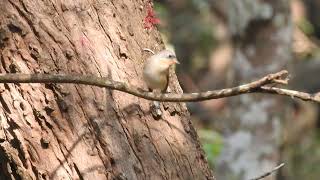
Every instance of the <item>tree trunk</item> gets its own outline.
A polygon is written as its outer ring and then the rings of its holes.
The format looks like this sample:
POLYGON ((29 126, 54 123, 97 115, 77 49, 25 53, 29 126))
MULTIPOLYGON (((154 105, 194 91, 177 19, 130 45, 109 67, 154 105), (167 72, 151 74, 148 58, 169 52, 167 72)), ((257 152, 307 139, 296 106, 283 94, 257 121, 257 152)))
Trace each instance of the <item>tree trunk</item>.
MULTIPOLYGON (((120 92, 85 85, 39 84, 1 84, 0 135, 0 179, 157 179, 213 179, 198 140, 197 135, 189 119, 189 115, 184 103, 165 103, 164 114, 160 120, 154 120, 149 110, 149 101, 120 92)), ((146 16, 149 1, 117 1, 109 0, 81 1, 66 0, 62 1, 38 0, 1 0, 0 5, 0 45, 1 73, 30 73, 91 74, 129 83, 147 89, 142 80, 142 67, 144 60, 150 55, 142 52, 142 48, 163 49, 163 44, 157 30, 145 30, 143 20, 146 16)), ((171 91, 183 93, 176 78, 173 74, 170 86, 171 91)))

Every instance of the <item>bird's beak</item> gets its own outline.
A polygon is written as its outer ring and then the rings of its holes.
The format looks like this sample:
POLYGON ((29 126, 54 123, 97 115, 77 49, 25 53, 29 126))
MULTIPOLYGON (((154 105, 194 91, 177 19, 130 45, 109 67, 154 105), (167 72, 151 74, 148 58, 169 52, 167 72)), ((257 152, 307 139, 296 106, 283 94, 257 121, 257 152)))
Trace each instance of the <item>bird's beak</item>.
POLYGON ((176 59, 178 58, 173 58, 175 59, 171 59, 171 63, 172 65, 175 64, 180 64, 180 62, 176 59))
POLYGON ((166 61, 162 61, 164 62, 168 65, 170 66, 176 64, 180 64, 180 62, 175 58, 173 59, 167 59, 166 61))

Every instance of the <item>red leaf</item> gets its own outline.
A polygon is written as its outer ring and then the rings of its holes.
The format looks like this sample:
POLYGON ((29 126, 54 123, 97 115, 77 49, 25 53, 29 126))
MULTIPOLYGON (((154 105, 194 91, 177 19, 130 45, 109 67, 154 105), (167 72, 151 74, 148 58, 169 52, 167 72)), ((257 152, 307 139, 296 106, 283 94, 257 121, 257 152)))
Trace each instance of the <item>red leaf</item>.
POLYGON ((147 8, 147 15, 144 19, 144 27, 145 29, 149 29, 153 28, 156 24, 160 24, 160 22, 161 22, 159 18, 157 18, 153 9, 150 3, 147 8))

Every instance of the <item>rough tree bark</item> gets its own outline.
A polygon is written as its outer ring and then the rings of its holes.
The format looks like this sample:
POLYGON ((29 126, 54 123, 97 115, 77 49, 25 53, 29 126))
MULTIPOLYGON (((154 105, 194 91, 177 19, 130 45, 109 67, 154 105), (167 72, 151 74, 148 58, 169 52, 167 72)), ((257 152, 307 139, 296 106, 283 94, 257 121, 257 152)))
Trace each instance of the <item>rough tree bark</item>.
MULTIPOLYGON (((0 160, 0 179, 157 179, 213 179, 202 151, 195 131, 189 119, 189 115, 184 103, 165 103, 163 119, 155 120, 149 112, 149 101, 123 93, 84 85, 38 84, 0 84, 0 91, 0 160)), ((140 51, 145 47, 159 50, 164 47, 157 30, 144 30, 143 18, 147 15, 148 0, 133 1, 95 0, 89 1, 75 0, 1 0, 0 5, 0 73, 40 73, 90 74, 105 77, 143 87, 141 70, 143 62, 149 55, 140 51)), ((182 93, 182 91, 174 75, 170 86, 171 91, 182 93)))

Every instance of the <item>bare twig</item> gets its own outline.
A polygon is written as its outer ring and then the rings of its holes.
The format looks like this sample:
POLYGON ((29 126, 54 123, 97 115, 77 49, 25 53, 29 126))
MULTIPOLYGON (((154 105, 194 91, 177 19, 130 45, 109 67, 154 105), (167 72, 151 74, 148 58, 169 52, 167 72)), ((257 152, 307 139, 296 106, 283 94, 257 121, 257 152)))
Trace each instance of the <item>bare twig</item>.
POLYGON ((320 97, 319 95, 311 94, 303 92, 287 89, 278 88, 276 87, 272 87, 262 86, 259 90, 260 93, 276 94, 286 96, 288 96, 292 98, 297 98, 306 101, 311 101, 315 102, 320 103, 320 97))
POLYGON ((90 85, 107 88, 124 92, 146 99, 151 100, 171 102, 191 102, 222 98, 227 97, 234 96, 242 94, 251 93, 261 93, 276 94, 285 96, 294 97, 307 101, 320 102, 320 98, 311 94, 285 89, 278 88, 274 87, 269 87, 265 85, 277 83, 280 79, 280 81, 288 75, 288 72, 284 70, 274 74, 270 74, 258 80, 242 85, 236 87, 197 93, 171 94, 173 93, 156 94, 146 91, 134 86, 129 85, 125 83, 111 80, 107 78, 102 78, 93 76, 77 75, 61 75, 39 74, 0 74, 0 83, 72 83, 77 84, 90 85))
POLYGON ((148 48, 144 48, 141 50, 146 51, 152 53, 154 56, 155 52, 148 48))
POLYGON ((264 178, 272 174, 276 171, 283 167, 283 166, 286 164, 282 163, 281 164, 274 168, 272 170, 265 173, 255 178, 249 179, 252 180, 259 180, 264 178))

